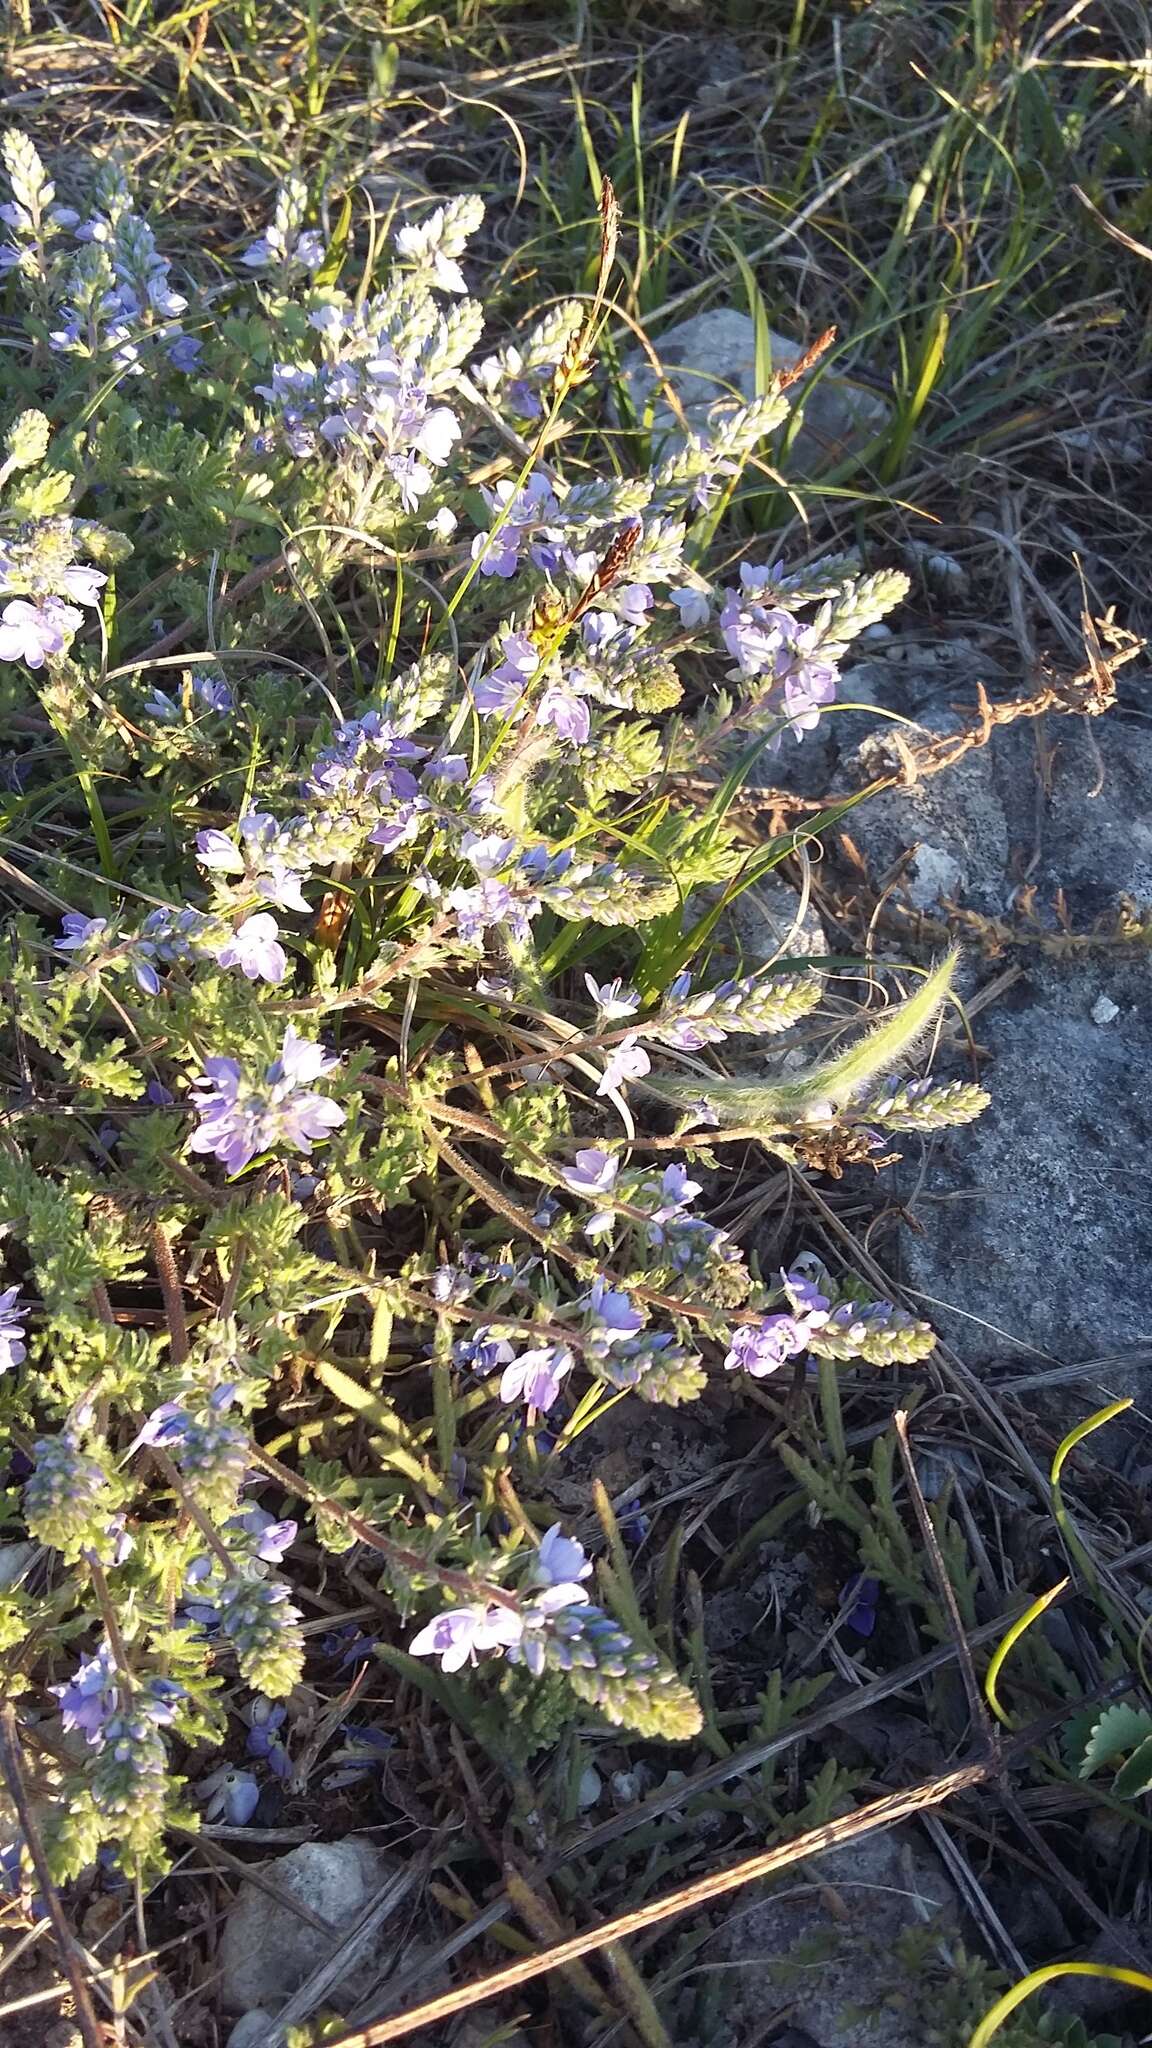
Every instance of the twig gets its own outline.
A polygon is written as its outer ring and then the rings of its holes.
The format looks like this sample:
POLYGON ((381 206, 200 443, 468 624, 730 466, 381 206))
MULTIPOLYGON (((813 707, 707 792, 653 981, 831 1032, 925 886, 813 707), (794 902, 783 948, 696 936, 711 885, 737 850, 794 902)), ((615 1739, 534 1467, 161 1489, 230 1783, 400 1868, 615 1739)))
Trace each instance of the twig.
POLYGON ((991 1725, 975 1670, 970 1648, 954 1590, 927 1507, 916 1470, 908 1434, 909 1415, 901 1408, 893 1415, 894 1426, 917 1521, 942 1601, 946 1610, 968 1702, 973 1737, 980 1742, 993 1766, 999 1767, 999 1745, 991 1725))
POLYGON ((48 1866, 43 1844, 24 1780, 15 1710, 11 1701, 6 1701, 0 1709, 0 1760, 56 1940, 74 2000, 74 2018, 86 2048, 104 2048, 105 2035, 92 2003, 82 1968, 79 1948, 65 1917, 48 1866))
MULTIPOLYGON (((981 682, 976 683, 977 701, 975 716, 960 730, 917 746, 898 732, 871 736, 877 745, 887 743, 898 764, 893 773, 870 783, 860 794, 869 798, 894 787, 909 787, 952 766, 969 752, 987 745, 997 727, 1054 712, 1059 714, 1099 716, 1115 704, 1114 672, 1144 651, 1141 641, 1119 648, 1068 677, 1051 676, 1032 694, 993 703, 981 682)), ((829 795, 811 799, 779 788, 744 789, 733 800, 732 810, 769 815, 772 835, 777 836, 788 829, 787 819, 820 813, 837 800, 829 795)), ((702 777, 671 775, 672 785, 688 794, 705 791, 714 796, 716 786, 702 777)))

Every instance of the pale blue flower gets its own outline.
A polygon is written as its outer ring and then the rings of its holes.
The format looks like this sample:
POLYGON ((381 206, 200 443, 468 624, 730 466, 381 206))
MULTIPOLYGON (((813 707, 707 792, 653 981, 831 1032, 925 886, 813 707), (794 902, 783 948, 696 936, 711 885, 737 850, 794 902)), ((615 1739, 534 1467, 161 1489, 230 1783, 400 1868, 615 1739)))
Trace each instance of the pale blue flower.
POLYGON ((269 913, 259 913, 244 920, 224 944, 215 949, 214 957, 221 967, 238 967, 248 981, 263 980, 273 984, 281 983, 288 971, 287 955, 278 940, 278 924, 269 913))
POLYGON ((48 597, 36 603, 23 599, 11 599, 0 614, 0 661, 24 660, 31 669, 40 670, 48 657, 62 652, 83 622, 82 612, 54 597, 48 597))
POLYGON ((640 1006, 640 996, 634 988, 625 985, 620 977, 603 984, 598 984, 590 973, 584 976, 585 986, 596 1005, 600 1020, 606 1023, 616 1021, 633 1015, 640 1006))
POLYGON ((607 1152, 600 1148, 593 1147, 577 1150, 573 1165, 561 1168, 561 1176, 565 1183, 573 1192, 589 1197, 608 1193, 614 1186, 619 1168, 619 1159, 616 1154, 607 1152))
POLYGON ((544 1588, 576 1583, 590 1576, 594 1567, 579 1541, 563 1534, 561 1525, 558 1521, 550 1527, 542 1539, 531 1568, 530 1583, 544 1588))
POLYGON ((210 1823, 222 1821, 230 1826, 240 1828, 247 1826, 254 1815, 260 1796, 259 1786, 254 1774, 226 1763, 201 1780, 196 1789, 197 1797, 204 1802, 204 1820, 210 1823))
POLYGON ((464 294, 467 290, 467 283, 457 262, 440 245, 446 226, 445 207, 439 206, 422 222, 405 224, 397 230, 394 238, 397 249, 404 255, 430 270, 432 282, 441 290, 454 294, 464 294))
POLYGON ((226 1525, 229 1532, 236 1531, 246 1542, 255 1558, 264 1562, 279 1563, 296 1538, 299 1526, 294 1519, 276 1520, 265 1510, 254 1507, 230 1519, 226 1525))
POLYGON ((209 710, 224 714, 230 713, 234 708, 233 692, 226 682, 207 674, 199 673, 192 676, 192 689, 197 699, 209 710))
POLYGON ((782 557, 770 566, 759 566, 744 562, 740 563, 739 574, 742 587, 749 597, 760 600, 767 591, 780 587, 784 574, 784 562, 782 557))
POLYGON ((529 680, 534 676, 540 665, 539 652, 527 635, 521 632, 509 632, 502 636, 501 643, 503 659, 489 674, 479 679, 473 686, 473 699, 482 716, 504 715, 519 701, 529 680))
POLYGON ((669 590, 669 597, 678 610, 680 624, 683 629, 689 630, 705 626, 709 623, 711 615, 709 594, 689 587, 682 587, 669 590))
POLYGON ((635 582, 612 593, 615 609, 628 625, 638 627, 643 624, 646 614, 653 606, 654 598, 650 585, 644 582, 635 582))
POLYGON ((118 1709, 118 1687, 116 1666, 110 1646, 106 1641, 90 1658, 81 1663, 72 1679, 65 1684, 52 1686, 47 1689, 59 1699, 63 1726, 66 1732, 83 1732, 89 1743, 95 1745, 100 1742, 105 1725, 118 1709))
POLYGON ((609 1288, 603 1278, 597 1278, 586 1301, 587 1332, 597 1349, 601 1351, 636 1335, 643 1328, 644 1316, 626 1292, 609 1288))
POLYGON ((551 727, 564 739, 577 746, 586 745, 590 732, 590 714, 588 704, 581 695, 564 683, 558 682, 549 685, 542 694, 536 715, 537 724, 551 727))
POLYGON ((283 1779, 289 1775, 291 1766, 287 1751, 279 1731, 286 1717, 286 1708, 283 1703, 257 1695, 249 1702, 245 1712, 248 1728, 245 1744, 246 1756, 265 1761, 275 1777, 283 1779))

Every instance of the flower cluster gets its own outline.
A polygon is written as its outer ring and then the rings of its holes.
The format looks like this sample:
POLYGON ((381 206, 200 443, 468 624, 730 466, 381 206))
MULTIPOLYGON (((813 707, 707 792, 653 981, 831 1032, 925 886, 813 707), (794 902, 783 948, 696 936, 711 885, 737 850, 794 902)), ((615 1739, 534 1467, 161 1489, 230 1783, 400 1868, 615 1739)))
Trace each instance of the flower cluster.
MULTIPOLYGON (((782 392, 718 407, 705 429, 666 437, 651 468, 596 471, 594 434, 566 435, 560 414, 576 384, 599 402, 589 300, 564 302, 494 350, 467 286, 479 199, 405 203, 358 288, 350 228, 320 229, 294 172, 231 274, 177 281, 121 167, 105 162, 63 209, 31 143, 9 134, 1 257, 21 399, 0 459, 0 667, 17 715, 3 772, 22 816, 50 819, 52 919, 13 917, 3 959, 12 1071, 34 1046, 37 1092, 0 1155, 0 1225, 14 1285, 0 1292, 0 1365, 26 1536, 53 1551, 51 1602, 0 1601, 32 1688, 60 1676, 60 1642, 106 1640, 54 1694, 88 1751, 49 1828, 54 1873, 75 1877, 112 1843, 132 1877, 161 1869, 175 1741, 186 1746, 199 1811, 243 1827, 292 1768, 292 1702, 307 1647, 295 1590, 320 1546, 337 1576, 362 1544, 401 1615, 423 1602, 411 1652, 476 1685, 516 1742, 589 1709, 648 1738, 687 1739, 701 1727, 700 1706, 647 1638, 615 1556, 597 1603, 585 1549, 556 1522, 537 1543, 532 1522, 579 1432, 619 1403, 689 1403, 727 1371, 761 1378, 802 1356, 886 1363, 925 1355, 928 1326, 798 1260, 774 1290, 706 1204, 733 1152, 647 1121, 661 1098, 733 1130, 759 1085, 710 1071, 712 1049, 742 1035, 776 1039, 820 1001, 819 968, 709 972, 705 947, 747 852, 725 807, 743 730, 807 732, 833 699, 844 650, 901 595, 902 580, 845 558, 710 574, 713 506, 788 411, 782 392), (706 817, 683 797, 683 774, 716 778, 706 817), (309 1505, 306 1543, 285 1515, 294 1493, 309 1505), (233 1713, 229 1761, 203 1774, 233 1713)), ((822 1089, 791 1054, 759 1131, 792 1160, 803 1129, 934 1129, 977 1113, 984 1096, 967 1084, 884 1080, 919 1039, 911 1028, 822 1089)), ((396 1638, 382 1612, 371 1636, 307 1641, 314 1683, 335 1689, 396 1638)), ((352 1785, 379 1771, 387 1730, 349 1726, 326 1782, 352 1785)))
POLYGON ((739 1326, 733 1332, 731 1346, 724 1360, 725 1370, 742 1370, 755 1379, 769 1376, 810 1347, 815 1336, 827 1323, 830 1304, 827 1296, 798 1269, 780 1276, 788 1308, 739 1326))
POLYGON ((0 613, 0 661, 24 661, 34 670, 42 669, 49 657, 63 653, 83 623, 83 607, 98 607, 106 573, 74 559, 78 536, 78 522, 58 517, 23 525, 5 542, 0 542, 0 596, 8 599, 0 613))
POLYGON ((215 1519, 225 1519, 233 1509, 245 1479, 249 1458, 247 1433, 228 1419, 227 1411, 236 1398, 236 1386, 225 1384, 216 1386, 204 1401, 194 1384, 183 1397, 160 1404, 149 1416, 132 1446, 155 1445, 169 1451, 193 1498, 215 1519))
POLYGON ((22 1491, 26 1525, 36 1540, 59 1551, 66 1560, 75 1559, 87 1548, 103 1559, 116 1556, 125 1538, 119 1510, 122 1498, 102 1458, 83 1448, 78 1428, 66 1427, 54 1436, 38 1440, 33 1447, 34 1465, 22 1491))
POLYGON ((253 1688, 272 1698, 284 1697, 299 1680, 303 1666, 304 1646, 300 1629, 301 1613, 290 1603, 288 1586, 276 1580, 235 1577, 225 1581, 218 1597, 220 1636, 234 1650, 241 1675, 253 1688))
POLYGON ((852 1103, 852 1116, 865 1124, 879 1124, 883 1129, 894 1132, 930 1132, 965 1124, 975 1120, 989 1105, 991 1095, 979 1085, 963 1081, 937 1082, 929 1078, 891 1077, 852 1103))
POLYGON ((809 1259, 780 1276, 787 1308, 737 1326, 724 1362, 726 1370, 743 1370, 756 1379, 769 1376, 803 1353, 843 1363, 858 1359, 875 1366, 912 1363, 927 1357, 935 1346, 935 1334, 929 1325, 884 1299, 862 1299, 853 1292, 836 1288, 818 1261, 809 1259))
MULTIPOLYGON (((422 223, 402 226, 395 237, 398 253, 412 260, 391 287, 360 305, 341 304, 334 296, 317 294, 306 318, 314 343, 308 355, 275 362, 270 381, 254 388, 270 409, 254 441, 257 456, 272 456, 280 444, 297 460, 311 459, 326 448, 361 469, 370 465, 378 478, 389 480, 402 511, 413 514, 449 461, 462 430, 458 413, 445 400, 458 383, 460 366, 480 332, 480 309, 469 299, 447 316, 438 310, 434 293, 466 290, 457 259, 484 212, 480 200, 459 199, 438 210, 422 223)), ((253 268, 312 269, 317 244, 298 228, 303 215, 298 184, 282 193, 271 227, 245 258, 253 268)))
POLYGON ((277 270, 285 281, 292 272, 300 270, 312 274, 322 265, 324 253, 324 239, 318 232, 304 227, 308 206, 308 193, 305 181, 293 173, 285 179, 278 192, 273 217, 266 231, 252 242, 243 253, 242 260, 247 267, 256 271, 277 270))
POLYGON ((82 1732, 96 1754, 89 1780, 92 1803, 125 1850, 148 1856, 163 1825, 169 1790, 167 1757, 162 1731, 171 1726, 185 1689, 174 1680, 153 1676, 142 1682, 118 1668, 107 1641, 79 1667, 71 1681, 49 1688, 59 1701, 64 1730, 82 1732))
POLYGON ((409 1644, 411 1654, 437 1656, 444 1671, 455 1672, 492 1650, 538 1675, 547 1669, 563 1673, 577 1696, 600 1710, 611 1722, 636 1728, 642 1734, 680 1741, 695 1733, 701 1725, 701 1709, 689 1690, 656 1652, 642 1648, 600 1608, 590 1602, 582 1582, 593 1570, 582 1546, 554 1524, 544 1537, 530 1567, 526 1587, 518 1601, 484 1602, 443 1612, 418 1633, 409 1644))
POLYGON ((334 1072, 340 1063, 316 1042, 300 1038, 290 1026, 286 1029, 281 1052, 258 1079, 246 1074, 239 1060, 216 1055, 205 1060, 203 1073, 193 1086, 192 1099, 199 1122, 189 1141, 191 1151, 213 1155, 234 1175, 260 1154, 284 1147, 307 1154, 344 1122, 344 1108, 309 1084, 334 1072))
MULTIPOLYGON (((653 1279, 691 1281, 696 1289, 712 1294, 717 1287, 723 1288, 723 1276, 743 1274, 741 1255, 727 1233, 690 1213, 692 1203, 702 1191, 702 1184, 691 1179, 683 1162, 671 1162, 659 1175, 642 1166, 621 1171, 619 1154, 597 1147, 579 1148, 571 1165, 561 1168, 561 1181, 570 1192, 594 1204, 592 1213, 582 1225, 583 1236, 595 1241, 612 1240, 617 1259, 631 1246, 632 1262, 645 1265, 653 1279)), ((744 1289, 737 1279, 735 1299, 744 1289)))
POLYGON ((0 213, 14 240, 0 245, 0 270, 14 270, 45 295, 50 319, 49 343, 58 353, 107 358, 116 371, 144 374, 146 346, 158 341, 172 365, 184 372, 196 366, 200 343, 186 333, 178 318, 189 302, 170 283, 170 264, 159 252, 149 223, 133 210, 131 186, 121 165, 105 163, 96 179, 97 210, 83 220, 78 210, 55 205, 55 189, 30 138, 11 130, 1 147, 13 197, 0 213))
POLYGON ((104 974, 127 970, 144 995, 157 996, 162 985, 158 966, 207 960, 242 973, 247 981, 281 982, 288 973, 288 957, 280 941, 278 922, 265 911, 242 918, 234 925, 193 908, 173 909, 160 908, 148 914, 137 931, 121 930, 108 919, 69 912, 62 918, 62 935, 55 943, 55 951, 73 955, 77 964, 97 983, 104 974))

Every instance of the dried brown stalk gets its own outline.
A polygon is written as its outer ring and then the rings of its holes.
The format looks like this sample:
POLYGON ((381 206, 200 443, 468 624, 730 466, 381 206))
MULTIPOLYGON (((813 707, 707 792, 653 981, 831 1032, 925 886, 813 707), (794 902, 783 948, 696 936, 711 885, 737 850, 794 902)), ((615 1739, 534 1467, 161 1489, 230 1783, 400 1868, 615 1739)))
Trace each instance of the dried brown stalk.
MULTIPOLYGON (((1096 717, 1111 709, 1116 700, 1115 671, 1144 651, 1142 642, 1134 641, 1103 655, 1094 636, 1088 644, 1089 662, 1071 677, 1050 676, 1036 691, 997 704, 990 700, 982 683, 976 683, 976 714, 961 731, 916 744, 897 729, 875 737, 872 744, 888 748, 894 762, 893 772, 870 783, 859 795, 862 799, 894 787, 911 787, 953 765, 971 751, 989 743, 995 728, 1050 713, 1096 717)), ((770 832, 775 837, 789 830, 796 820, 830 808, 839 799, 829 796, 811 799, 781 788, 744 789, 733 802, 734 813, 768 814, 770 832)), ((715 784, 702 777, 672 776, 673 785, 686 795, 715 794, 715 784)))

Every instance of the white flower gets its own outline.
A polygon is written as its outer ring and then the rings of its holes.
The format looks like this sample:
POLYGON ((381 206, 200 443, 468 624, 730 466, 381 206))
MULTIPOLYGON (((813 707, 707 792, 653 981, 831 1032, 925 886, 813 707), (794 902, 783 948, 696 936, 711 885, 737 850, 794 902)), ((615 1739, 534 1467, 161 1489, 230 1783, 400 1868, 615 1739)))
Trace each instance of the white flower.
POLYGON ((631 1034, 612 1050, 597 1088, 597 1095, 604 1096, 614 1092, 625 1082, 643 1077, 650 1071, 651 1062, 635 1034, 631 1034))

